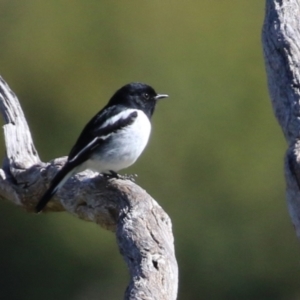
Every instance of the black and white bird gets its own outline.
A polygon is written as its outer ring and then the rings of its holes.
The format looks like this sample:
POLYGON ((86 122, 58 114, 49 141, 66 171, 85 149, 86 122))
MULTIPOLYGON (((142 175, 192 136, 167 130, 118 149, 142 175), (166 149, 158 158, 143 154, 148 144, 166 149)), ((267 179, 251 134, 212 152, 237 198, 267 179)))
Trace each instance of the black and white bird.
POLYGON ((101 173, 109 174, 112 176, 118 176, 117 172, 132 165, 142 153, 148 142, 151 130, 151 123, 150 121, 156 106, 157 100, 168 97, 166 94, 157 94, 152 87, 143 83, 130 83, 117 90, 106 106, 91 119, 85 127, 70 152, 66 163, 62 169, 58 172, 52 181, 49 188, 40 200, 36 207, 36 211, 39 212, 45 207, 51 198, 64 184, 68 179, 76 173, 89 169, 101 173))

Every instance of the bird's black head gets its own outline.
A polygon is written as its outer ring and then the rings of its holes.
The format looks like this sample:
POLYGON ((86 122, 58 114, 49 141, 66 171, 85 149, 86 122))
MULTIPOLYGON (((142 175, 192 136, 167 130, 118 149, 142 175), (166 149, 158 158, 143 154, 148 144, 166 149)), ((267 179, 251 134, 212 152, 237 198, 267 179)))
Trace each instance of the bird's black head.
POLYGON ((168 95, 162 94, 157 94, 154 89, 150 86, 143 83, 131 83, 126 85, 121 88, 113 95, 108 104, 109 105, 123 105, 129 108, 134 108, 142 110, 150 119, 154 111, 157 100, 168 97, 168 95))

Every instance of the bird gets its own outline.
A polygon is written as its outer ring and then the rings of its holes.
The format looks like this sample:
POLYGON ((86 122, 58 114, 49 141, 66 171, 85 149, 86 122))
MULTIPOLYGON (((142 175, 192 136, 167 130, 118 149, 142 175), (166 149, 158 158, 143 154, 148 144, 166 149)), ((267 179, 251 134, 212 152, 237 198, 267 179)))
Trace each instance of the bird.
POLYGON ((69 154, 66 163, 54 177, 49 187, 40 199, 36 207, 36 212, 41 212, 55 194, 65 183, 72 176, 87 169, 113 177, 120 178, 117 172, 134 164, 145 148, 148 142, 151 131, 151 118, 153 114, 158 100, 169 97, 167 94, 159 94, 150 86, 144 83, 134 82, 125 85, 116 91, 105 106, 86 124, 69 154))

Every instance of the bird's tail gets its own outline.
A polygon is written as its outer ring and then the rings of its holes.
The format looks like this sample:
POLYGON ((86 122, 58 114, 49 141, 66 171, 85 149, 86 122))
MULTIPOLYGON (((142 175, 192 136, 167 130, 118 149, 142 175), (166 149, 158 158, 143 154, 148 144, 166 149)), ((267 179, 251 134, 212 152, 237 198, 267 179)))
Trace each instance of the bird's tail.
POLYGON ((49 188, 48 189, 39 201, 36 207, 36 211, 37 213, 43 210, 44 208, 57 191, 60 187, 62 187, 67 180, 72 176, 74 172, 73 173, 74 166, 71 164, 67 162, 63 168, 57 173, 53 179, 49 188))

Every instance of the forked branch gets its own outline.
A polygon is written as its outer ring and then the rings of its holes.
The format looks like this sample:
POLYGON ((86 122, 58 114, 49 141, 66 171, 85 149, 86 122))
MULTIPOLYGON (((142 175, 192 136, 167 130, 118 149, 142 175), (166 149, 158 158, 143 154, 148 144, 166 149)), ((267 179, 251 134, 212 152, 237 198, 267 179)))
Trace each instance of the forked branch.
MULTIPOLYGON (((142 189, 131 181, 111 179, 109 180, 98 174, 86 171, 71 178, 57 194, 49 204, 46 211, 61 211, 66 210, 81 219, 94 222, 116 233, 118 246, 129 268, 131 279, 124 298, 133 300, 142 299, 173 300, 177 298, 178 270, 174 248, 171 220, 155 200, 142 189)), ((48 163, 41 162, 33 143, 27 123, 16 95, 12 92, 4 80, 0 76, 0 96, 1 110, 5 122, 4 131, 7 157, 4 161, 3 167, 0 171, 0 197, 10 201, 30 212, 34 212, 34 208, 41 196, 45 191, 54 175, 65 162, 65 158, 56 159, 48 163)))

